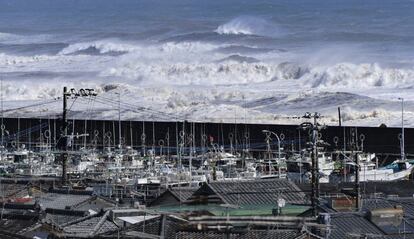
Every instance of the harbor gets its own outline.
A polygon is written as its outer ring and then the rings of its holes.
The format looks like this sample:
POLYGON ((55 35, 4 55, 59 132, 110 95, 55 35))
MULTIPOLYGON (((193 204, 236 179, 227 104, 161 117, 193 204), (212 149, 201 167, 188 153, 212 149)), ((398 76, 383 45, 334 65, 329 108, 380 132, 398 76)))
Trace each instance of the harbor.
POLYGON ((64 0, 0 0, 0 239, 303 239, 414 239, 414 1, 342 0, 331 1, 315 0, 219 0, 200 1, 190 0, 64 0))
POLYGON ((124 238, 192 238, 198 235, 202 237, 219 234, 223 237, 243 236, 250 238, 265 233, 268 238, 279 238, 285 233, 306 238, 335 238, 334 234, 343 235, 331 223, 339 223, 341 214, 354 220, 363 220, 376 226, 399 226, 393 230, 376 232, 375 236, 414 235, 399 228, 406 223, 404 205, 414 200, 410 195, 414 194, 412 146, 413 129, 380 127, 344 127, 339 116, 337 126, 327 126, 318 122, 323 116, 317 113, 305 113, 300 125, 279 125, 195 122, 183 121, 123 121, 119 114, 118 120, 96 120, 71 118, 71 110, 67 109, 68 102, 84 95, 74 95, 64 88, 62 114, 55 118, 1 118, 1 158, 2 222, 6 225, 14 220, 24 224, 30 222, 35 224, 13 234, 4 229, 0 231, 11 238, 31 235, 37 238, 116 238, 120 235, 124 238), (379 222, 372 218, 384 216, 395 217, 397 222, 379 222), (145 223, 153 223, 162 228, 155 231, 146 231, 145 223), (386 207, 371 205, 372 200, 380 200, 390 204, 386 207), (94 230, 90 232, 82 229, 84 223, 92 223, 94 230), (176 227, 167 229, 165 223, 173 223, 176 227), (247 223, 249 228, 239 228, 247 223))

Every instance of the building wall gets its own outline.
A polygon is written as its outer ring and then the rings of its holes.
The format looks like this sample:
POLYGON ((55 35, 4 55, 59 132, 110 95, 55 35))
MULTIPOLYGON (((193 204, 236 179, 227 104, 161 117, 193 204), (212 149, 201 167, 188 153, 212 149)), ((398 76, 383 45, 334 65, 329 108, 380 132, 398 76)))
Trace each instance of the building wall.
MULTIPOLYGON (((210 145, 210 139, 228 149, 232 146, 239 149, 250 148, 251 152, 266 149, 265 136, 261 130, 265 129, 284 134, 285 138, 281 145, 287 148, 303 148, 307 137, 307 132, 298 130, 297 125, 242 124, 206 123, 172 122, 121 121, 121 132, 123 144, 140 147, 144 144, 142 135, 145 134, 145 141, 146 149, 153 147, 159 152, 175 154, 177 143, 181 141, 180 132, 185 132, 186 143, 191 138, 190 134, 194 135, 198 151, 206 150, 202 146, 210 145)), ((345 142, 349 143, 352 134, 355 140, 363 134, 365 137, 363 150, 368 152, 400 154, 400 143, 398 136, 401 132, 401 128, 357 127, 341 127, 331 126, 321 131, 322 139, 331 145, 331 149, 336 147, 342 149, 344 144, 344 132, 345 134, 345 142), (337 143, 333 142, 335 137, 339 138, 337 143)), ((34 148, 41 139, 44 143, 48 140, 54 145, 61 136, 62 125, 60 119, 6 118, 2 121, 10 135, 3 135, 3 141, 10 147, 18 142, 23 143, 34 148)), ((86 144, 93 144, 99 147, 119 145, 118 121, 86 120, 70 120, 69 129, 69 134, 79 134, 88 133, 86 144)), ((405 153, 414 154, 414 129, 405 129, 405 153)), ((84 137, 74 138, 73 150, 82 147, 85 141, 84 137)), ((272 148, 277 149, 276 142, 274 138, 272 148)))

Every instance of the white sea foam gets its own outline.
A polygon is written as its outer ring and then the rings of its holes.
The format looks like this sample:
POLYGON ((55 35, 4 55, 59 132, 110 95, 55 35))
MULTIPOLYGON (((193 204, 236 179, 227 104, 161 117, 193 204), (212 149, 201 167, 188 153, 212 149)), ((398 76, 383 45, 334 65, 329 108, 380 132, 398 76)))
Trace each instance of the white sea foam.
POLYGON ((410 69, 390 68, 383 68, 376 64, 361 64, 342 63, 327 67, 315 67, 306 78, 311 87, 316 88, 330 89, 331 88, 347 88, 351 89, 356 88, 389 87, 397 88, 406 87, 410 87, 414 85, 414 70, 410 69))
POLYGON ((60 51, 59 54, 65 55, 72 54, 84 51, 90 49, 95 49, 99 51, 99 53, 103 54, 108 53, 121 53, 133 51, 141 49, 140 47, 135 46, 131 44, 118 42, 115 40, 100 40, 102 41, 86 42, 72 44, 65 48, 60 51))
POLYGON ((59 52, 60 55, 67 55, 76 53, 80 53, 86 50, 90 49, 94 49, 98 50, 100 54, 111 53, 130 53, 132 52, 137 53, 141 52, 143 56, 144 55, 150 55, 155 52, 159 54, 163 54, 182 51, 189 52, 201 52, 210 51, 219 47, 212 44, 197 42, 179 42, 181 43, 168 42, 163 44, 153 45, 146 45, 142 43, 123 42, 115 39, 107 39, 98 41, 77 43, 70 45, 59 52))
MULTIPOLYGON (((359 64, 346 62, 328 65, 323 65, 286 62, 285 55, 275 52, 265 53, 265 57, 260 53, 245 53, 239 57, 232 57, 232 53, 220 52, 227 45, 201 42, 170 42, 153 44, 121 41, 113 39, 94 41, 71 44, 56 55, 20 56, 0 54, 0 71, 11 75, 6 76, 3 89, 4 97, 11 100, 43 99, 60 96, 63 81, 66 86, 97 88, 102 95, 112 94, 107 85, 123 85, 131 94, 131 103, 154 108, 162 112, 172 113, 193 119, 222 120, 244 110, 252 122, 264 122, 293 123, 286 117, 298 114, 311 107, 328 116, 328 123, 335 119, 336 104, 349 104, 350 110, 344 110, 347 123, 356 122, 363 124, 369 122, 376 125, 382 121, 391 126, 397 118, 392 110, 394 106, 380 100, 371 100, 372 107, 357 102, 367 102, 365 98, 355 101, 350 97, 332 95, 326 98, 322 93, 340 91, 364 93, 384 89, 400 94, 397 89, 406 89, 414 86, 414 69, 383 67, 378 64, 359 64), (51 77, 40 80, 41 76, 19 81, 19 87, 15 87, 16 83, 11 73, 21 72, 34 73, 43 71, 53 73, 51 77), (125 53, 121 55, 90 55, 84 51, 92 48, 101 54, 110 53, 125 53), (78 72, 96 72, 96 74, 82 75, 72 76, 78 72), (246 109, 241 102, 252 103, 246 109)), ((105 111, 109 106, 99 104, 100 110, 96 117, 111 118, 116 112, 105 111)), ((53 107, 44 107, 44 111, 54 111, 53 107)), ((151 117, 142 113, 138 115, 134 113, 136 117, 151 117)), ((61 109, 56 105, 56 112, 61 109)))
POLYGON ((241 16, 236 18, 235 18, 226 23, 219 26, 215 31, 219 34, 252 35, 270 36, 274 36, 278 33, 280 33, 280 31, 276 24, 271 23, 271 22, 261 18, 249 16, 241 16))

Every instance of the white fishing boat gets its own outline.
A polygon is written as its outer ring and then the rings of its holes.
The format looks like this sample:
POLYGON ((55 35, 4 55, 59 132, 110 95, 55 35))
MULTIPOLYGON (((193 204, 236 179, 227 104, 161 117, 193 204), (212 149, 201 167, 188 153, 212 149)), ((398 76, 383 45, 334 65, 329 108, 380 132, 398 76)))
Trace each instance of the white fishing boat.
MULTIPOLYGON (((304 156, 296 154, 289 158, 286 163, 287 165, 287 178, 292 181, 302 183, 309 183, 311 179, 312 160, 309 155, 304 156)), ((319 175, 319 183, 325 183, 329 182, 329 176, 334 169, 334 164, 336 163, 332 160, 332 156, 329 154, 321 152, 318 153, 319 175)))
POLYGON ((359 167, 359 182, 374 181, 392 181, 408 179, 414 169, 413 164, 405 160, 397 160, 392 163, 384 167, 377 167, 376 163, 368 162, 360 163, 358 168, 354 162, 347 162, 345 166, 338 169, 330 175, 330 183, 345 182, 355 182, 356 178, 356 171, 359 167))

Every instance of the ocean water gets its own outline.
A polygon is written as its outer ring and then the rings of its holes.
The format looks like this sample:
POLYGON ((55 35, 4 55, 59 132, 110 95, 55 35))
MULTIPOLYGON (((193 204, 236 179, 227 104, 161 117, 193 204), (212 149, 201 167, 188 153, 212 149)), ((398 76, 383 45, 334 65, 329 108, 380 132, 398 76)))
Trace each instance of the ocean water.
MULTIPOLYGON (((3 80, 3 94, 14 105, 26 100, 43 99, 59 96, 64 85, 97 88, 103 95, 110 94, 109 89, 121 88, 125 94, 126 100, 138 106, 143 105, 196 120, 211 120, 204 115, 215 116, 222 119, 236 117, 238 112, 264 118, 268 121, 284 118, 283 122, 289 122, 288 117, 302 114, 306 110, 318 110, 334 118, 336 106, 344 107, 350 123, 368 125, 386 122, 397 125, 399 106, 398 97, 406 97, 407 114, 411 114, 414 85, 414 1, 402 0, 385 1, 377 0, 324 1, 293 0, 215 0, 207 1, 185 0, 35 0, 0 0, 0 76, 3 80)), ((103 113, 95 117, 113 117, 103 113)), ((98 109, 105 112, 105 104, 98 109)))

